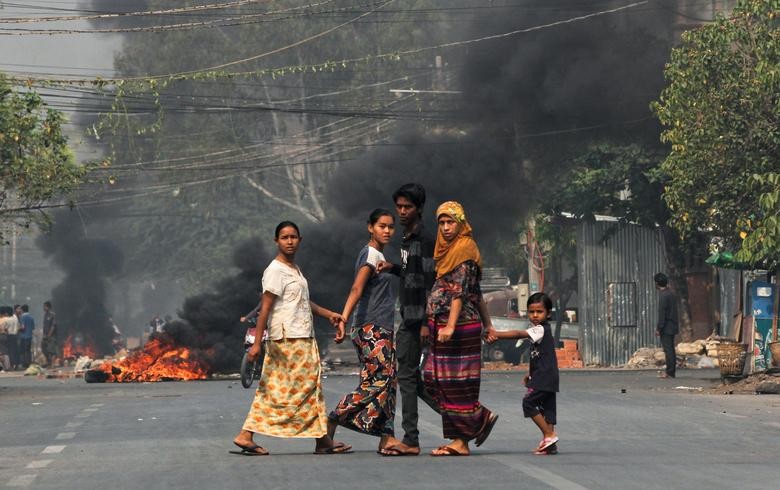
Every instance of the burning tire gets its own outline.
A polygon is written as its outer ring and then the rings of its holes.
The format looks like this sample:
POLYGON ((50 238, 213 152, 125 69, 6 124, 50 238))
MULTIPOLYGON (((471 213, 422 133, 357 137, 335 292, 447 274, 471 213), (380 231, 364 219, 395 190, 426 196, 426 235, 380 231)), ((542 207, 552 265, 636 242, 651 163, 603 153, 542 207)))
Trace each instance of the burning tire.
POLYGON ((249 361, 247 352, 245 352, 242 359, 241 364, 240 371, 241 383, 244 388, 251 388, 255 378, 259 376, 259 369, 260 361, 259 359, 252 362, 249 361))

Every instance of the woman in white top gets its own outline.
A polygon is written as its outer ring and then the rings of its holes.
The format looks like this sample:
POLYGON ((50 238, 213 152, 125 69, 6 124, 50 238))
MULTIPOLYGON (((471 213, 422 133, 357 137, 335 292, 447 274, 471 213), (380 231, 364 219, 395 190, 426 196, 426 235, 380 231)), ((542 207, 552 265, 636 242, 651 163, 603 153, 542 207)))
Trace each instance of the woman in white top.
POLYGON ((263 370, 253 402, 242 429, 232 442, 242 450, 236 454, 257 456, 270 454, 253 441, 254 434, 291 438, 316 438, 315 454, 338 454, 348 452, 352 447, 335 441, 327 435, 327 418, 321 383, 320 360, 314 333, 312 313, 328 319, 337 328, 336 341, 342 341, 345 329, 340 328, 341 315, 310 302, 307 281, 293 260, 302 239, 298 228, 293 222, 285 221, 276 226, 275 239, 279 253, 264 272, 262 280, 262 295, 255 342, 249 351, 250 360, 256 359, 264 347, 266 351, 263 370), (268 340, 262 341, 266 327, 268 331, 268 340))

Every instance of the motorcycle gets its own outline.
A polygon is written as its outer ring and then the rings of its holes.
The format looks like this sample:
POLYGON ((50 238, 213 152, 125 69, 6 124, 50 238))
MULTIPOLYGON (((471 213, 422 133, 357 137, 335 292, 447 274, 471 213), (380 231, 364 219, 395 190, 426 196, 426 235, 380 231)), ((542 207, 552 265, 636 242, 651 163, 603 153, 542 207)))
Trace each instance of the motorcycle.
MULTIPOLYGON (((259 379, 262 373, 262 367, 265 353, 263 351, 257 359, 252 362, 248 357, 248 352, 254 343, 256 338, 256 326, 255 319, 247 319, 248 326, 244 340, 244 354, 241 362, 240 373, 241 384, 245 388, 250 388, 255 379, 259 379)), ((268 332, 265 331, 262 341, 267 340, 268 332)))

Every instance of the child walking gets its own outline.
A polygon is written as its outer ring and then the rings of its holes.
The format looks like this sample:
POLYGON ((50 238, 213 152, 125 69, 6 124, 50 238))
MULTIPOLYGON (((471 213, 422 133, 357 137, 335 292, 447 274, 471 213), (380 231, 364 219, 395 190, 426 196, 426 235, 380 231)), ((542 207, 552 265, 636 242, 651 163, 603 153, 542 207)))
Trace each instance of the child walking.
POLYGON ((552 330, 548 320, 552 307, 552 300, 545 293, 534 293, 527 300, 528 317, 531 324, 527 330, 497 331, 487 339, 490 343, 498 339, 508 339, 529 338, 532 343, 529 372, 523 379, 527 392, 523 399, 523 408, 524 416, 531 419, 542 432, 542 439, 534 451, 536 455, 556 454, 558 438, 554 428, 556 421, 556 394, 559 390, 559 373, 552 330))

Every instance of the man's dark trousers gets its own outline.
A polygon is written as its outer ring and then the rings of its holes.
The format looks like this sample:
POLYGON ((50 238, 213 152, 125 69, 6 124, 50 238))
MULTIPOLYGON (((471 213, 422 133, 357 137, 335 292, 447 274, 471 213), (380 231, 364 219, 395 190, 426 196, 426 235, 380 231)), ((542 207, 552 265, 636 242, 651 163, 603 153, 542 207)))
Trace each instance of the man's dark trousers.
POLYGON ((24 368, 29 367, 32 361, 32 338, 27 338, 23 337, 19 339, 19 362, 24 368))
POLYGON ((661 334, 660 337, 661 343, 664 351, 666 362, 666 374, 670 377, 675 377, 676 369, 676 355, 675 350, 674 335, 661 334))
POLYGON ((402 408, 402 427, 405 433, 403 443, 409 446, 419 447, 418 414, 418 405, 417 400, 418 396, 437 412, 439 411, 437 404, 424 388, 419 369, 419 365, 421 354, 420 328, 401 325, 396 335, 397 377, 400 391, 402 408))
POLYGON ((7 339, 8 353, 11 366, 11 370, 16 369, 16 366, 20 365, 19 356, 19 343, 18 334, 8 334, 7 339))

